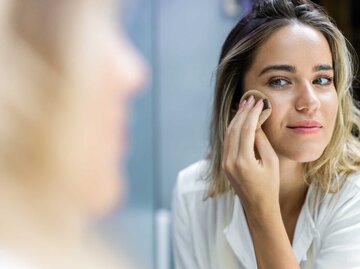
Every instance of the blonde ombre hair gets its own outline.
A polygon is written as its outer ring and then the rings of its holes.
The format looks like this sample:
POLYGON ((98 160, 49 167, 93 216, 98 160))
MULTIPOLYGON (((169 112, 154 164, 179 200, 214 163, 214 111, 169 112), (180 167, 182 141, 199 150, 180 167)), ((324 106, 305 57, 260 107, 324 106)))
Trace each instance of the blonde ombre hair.
POLYGON ((257 50, 270 35, 280 28, 290 24, 302 24, 307 25, 319 31, 324 35, 328 42, 332 53, 334 69, 334 81, 338 96, 339 107, 334 130, 331 140, 318 160, 303 164, 307 183, 313 182, 320 185, 326 192, 337 192, 349 174, 360 169, 360 146, 359 135, 360 113, 353 100, 352 91, 352 85, 356 71, 355 52, 331 19, 322 8, 307 0, 259 0, 254 6, 251 12, 237 23, 228 36, 223 46, 217 71, 213 112, 212 116, 208 159, 210 164, 207 177, 211 184, 208 193, 210 198, 232 189, 221 167, 221 164, 225 132, 233 116, 233 112, 243 93, 243 78, 245 73, 251 65, 257 50))

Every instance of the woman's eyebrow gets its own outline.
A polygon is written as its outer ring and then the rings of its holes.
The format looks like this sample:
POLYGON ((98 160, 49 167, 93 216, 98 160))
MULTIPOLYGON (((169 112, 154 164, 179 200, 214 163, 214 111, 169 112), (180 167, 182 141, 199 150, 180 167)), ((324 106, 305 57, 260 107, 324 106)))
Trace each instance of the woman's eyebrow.
MULTIPOLYGON (((294 73, 296 72, 296 68, 294 66, 288 65, 273 65, 265 67, 261 72, 260 72, 258 76, 260 76, 268 72, 273 71, 284 71, 294 73)), ((331 70, 331 72, 334 68, 330 65, 326 64, 318 64, 320 65, 316 65, 313 69, 313 72, 323 71, 327 71, 331 70)))
POLYGON ((318 64, 320 65, 316 65, 313 69, 313 72, 323 71, 327 71, 329 70, 333 71, 334 69, 331 65, 325 64, 318 64))
POLYGON ((296 68, 294 66, 288 65, 270 65, 272 66, 268 66, 263 69, 262 70, 259 74, 258 76, 260 76, 270 71, 284 71, 294 73, 296 72, 296 68))

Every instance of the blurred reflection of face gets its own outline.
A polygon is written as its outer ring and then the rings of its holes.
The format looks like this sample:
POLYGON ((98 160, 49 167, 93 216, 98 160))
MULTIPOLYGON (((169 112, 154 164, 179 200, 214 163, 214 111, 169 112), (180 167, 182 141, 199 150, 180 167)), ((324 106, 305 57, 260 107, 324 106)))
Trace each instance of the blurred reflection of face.
POLYGON ((76 172, 75 181, 72 185, 77 201, 91 212, 97 214, 104 214, 114 207, 122 191, 124 156, 128 142, 127 140, 128 108, 130 98, 144 82, 145 67, 142 61, 123 34, 119 33, 112 24, 107 16, 91 9, 88 14, 84 12, 83 24, 79 32, 79 41, 75 55, 75 66, 78 59, 81 66, 77 71, 80 77, 85 80, 84 89, 71 93, 71 99, 74 99, 72 122, 73 122, 74 132, 75 142, 73 148, 74 155, 70 158, 73 168, 76 172))

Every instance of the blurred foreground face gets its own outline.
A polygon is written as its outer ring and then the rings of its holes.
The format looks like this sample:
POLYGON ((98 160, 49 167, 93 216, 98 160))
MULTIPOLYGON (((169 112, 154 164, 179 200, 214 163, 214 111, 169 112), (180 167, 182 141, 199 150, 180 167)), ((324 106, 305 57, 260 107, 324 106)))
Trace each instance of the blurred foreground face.
POLYGON ((69 185, 70 191, 80 205, 91 214, 100 215, 105 214, 113 208, 121 195, 124 173, 123 169, 125 152, 128 144, 127 135, 127 129, 129 114, 128 107, 130 98, 144 82, 145 72, 144 64, 126 38, 115 26, 110 20, 108 13, 86 3, 83 7, 81 18, 77 18, 81 25, 74 32, 76 42, 74 48, 70 47, 70 62, 70 67, 74 72, 74 86, 75 92, 71 92, 69 98, 69 108, 64 119, 64 134, 71 143, 64 146, 72 153, 65 160, 73 173, 70 178, 69 185))
MULTIPOLYGON (((64 1, 48 0, 6 0, 0 4, 0 72, 0 160, 1 184, 14 183, 14 192, 24 189, 29 201, 24 203, 41 208, 45 205, 47 211, 56 211, 55 207, 84 214, 97 216, 105 214, 115 206, 122 190, 124 157, 127 145, 128 106, 131 98, 143 84, 145 75, 144 64, 126 38, 118 29, 113 16, 115 6, 108 0, 64 1)), ((19 193, 20 200, 25 196, 19 193)))
POLYGON ((89 220, 102 216, 114 208, 123 191, 124 159, 128 143, 126 137, 130 99, 143 84, 145 75, 144 64, 132 47, 113 23, 111 0, 5 0, 0 3, 0 211, 0 256, 8 250, 26 262, 42 265, 38 268, 113 268, 101 264, 112 263, 111 255, 93 233, 89 220))

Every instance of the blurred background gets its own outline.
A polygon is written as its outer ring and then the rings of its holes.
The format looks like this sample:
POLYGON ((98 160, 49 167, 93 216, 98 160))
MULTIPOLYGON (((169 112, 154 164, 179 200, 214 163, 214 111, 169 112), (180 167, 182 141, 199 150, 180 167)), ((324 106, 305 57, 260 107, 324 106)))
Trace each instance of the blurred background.
MULTIPOLYGON (((131 127, 131 148, 128 164, 128 196, 122 207, 107 221, 107 229, 117 232, 113 239, 121 241, 126 250, 147 269, 171 269, 170 226, 171 195, 178 171, 205 156, 207 149, 207 133, 211 109, 215 70, 222 43, 232 27, 237 21, 251 6, 253 0, 122 0, 119 24, 123 27, 132 41, 147 61, 152 71, 152 77, 147 87, 135 101, 133 108, 133 123, 131 127)), ((359 52, 360 46, 360 21, 357 16, 360 12, 360 2, 353 0, 321 0, 315 1, 325 7, 354 46, 359 52)), ((355 90, 359 98, 359 91, 355 90)))

